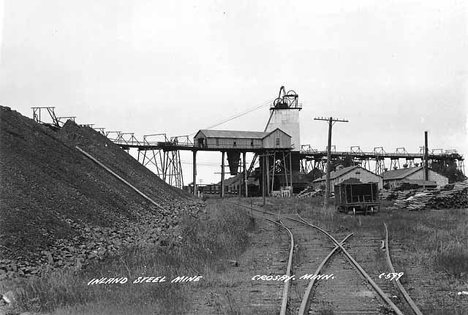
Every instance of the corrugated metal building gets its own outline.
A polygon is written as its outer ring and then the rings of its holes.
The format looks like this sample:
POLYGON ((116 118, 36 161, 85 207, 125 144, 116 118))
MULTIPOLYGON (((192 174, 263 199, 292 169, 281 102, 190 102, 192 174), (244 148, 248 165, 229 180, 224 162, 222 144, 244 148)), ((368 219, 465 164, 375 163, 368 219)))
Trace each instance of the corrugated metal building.
POLYGON ((291 137, 291 143, 293 151, 300 151, 301 146, 300 141, 300 135, 299 112, 302 107, 288 108, 278 108, 270 109, 273 111, 271 119, 267 127, 267 131, 272 131, 279 128, 287 132, 291 137))
MULTIPOLYGON (((423 185, 424 177, 424 167, 412 167, 410 168, 406 168, 394 170, 389 171, 382 173, 384 185, 388 184, 389 188, 397 186, 405 182, 413 184, 418 184, 421 186, 423 185)), ((435 182, 438 187, 443 186, 448 184, 449 182, 448 178, 430 169, 428 170, 429 175, 427 181, 431 182, 435 182)), ((429 185, 432 183, 426 183, 429 185)))
POLYGON ((291 137, 280 129, 276 128, 275 130, 268 132, 242 131, 220 130, 199 130, 194 138, 195 147, 214 149, 253 149, 251 150, 260 149, 291 149, 291 137))
MULTIPOLYGON (((362 183, 377 183, 379 189, 383 189, 383 181, 382 177, 370 171, 359 166, 349 166, 330 173, 330 178, 331 186, 330 186, 332 193, 334 190, 334 186, 343 182, 344 181, 354 179, 358 180, 362 183)), ((320 178, 313 181, 312 185, 315 189, 319 189, 326 185, 326 174, 320 178)))

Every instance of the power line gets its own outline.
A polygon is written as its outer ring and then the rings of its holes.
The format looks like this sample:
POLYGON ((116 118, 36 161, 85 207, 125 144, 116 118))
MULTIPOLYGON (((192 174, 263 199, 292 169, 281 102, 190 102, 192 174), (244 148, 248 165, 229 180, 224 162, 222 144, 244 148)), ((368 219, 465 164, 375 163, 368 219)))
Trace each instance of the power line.
MULTIPOLYGON (((270 104, 273 102, 274 98, 273 98, 271 99, 270 99, 261 103, 261 104, 254 107, 248 109, 243 112, 230 117, 220 122, 208 127, 202 129, 211 129, 218 126, 233 120, 237 118, 241 117, 258 109, 270 104)), ((199 131, 197 130, 189 135, 195 134, 195 133, 199 131)))

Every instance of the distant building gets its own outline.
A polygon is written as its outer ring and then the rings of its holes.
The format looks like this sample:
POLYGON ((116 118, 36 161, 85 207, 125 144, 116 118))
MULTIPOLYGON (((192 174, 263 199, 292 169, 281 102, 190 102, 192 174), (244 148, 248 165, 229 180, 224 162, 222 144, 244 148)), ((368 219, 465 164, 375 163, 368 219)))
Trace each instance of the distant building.
MULTIPOLYGON (((345 181, 353 182, 370 183, 377 183, 379 189, 383 189, 383 181, 382 177, 370 171, 359 166, 351 166, 349 167, 342 168, 330 173, 331 191, 334 192, 334 186, 341 183, 345 181)), ((312 184, 313 188, 318 189, 323 188, 326 184, 326 175, 323 176, 313 181, 312 184)))
MULTIPOLYGON (((225 187, 225 192, 229 194, 238 194, 239 190, 243 184, 243 174, 241 173, 237 175, 226 179, 224 183, 225 187)), ((221 183, 218 183, 219 186, 221 186, 221 183)))
POLYGON ((391 188, 400 185, 405 182, 411 184, 416 184, 420 186, 436 186, 440 187, 448 184, 449 182, 448 178, 430 169, 428 170, 429 172, 427 181, 424 181, 424 167, 412 167, 410 168, 406 168, 394 170, 389 171, 382 173, 384 184, 391 188))

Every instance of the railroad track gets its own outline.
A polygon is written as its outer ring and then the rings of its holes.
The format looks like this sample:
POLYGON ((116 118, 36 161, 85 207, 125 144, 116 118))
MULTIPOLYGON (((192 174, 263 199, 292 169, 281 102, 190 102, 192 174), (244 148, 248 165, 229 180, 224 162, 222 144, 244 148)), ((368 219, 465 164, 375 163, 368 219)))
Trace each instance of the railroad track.
MULTIPOLYGON (((334 259, 328 268, 336 274, 337 282, 324 283, 324 288, 318 292, 320 297, 320 303, 326 300, 329 304, 329 311, 337 310, 341 314, 378 314, 387 311, 382 306, 387 306, 396 314, 402 315, 403 313, 387 295, 382 290, 365 271, 360 265, 338 241, 327 232, 319 227, 309 223, 299 216, 299 221, 309 226, 318 230, 329 238, 341 251, 344 257, 339 257, 331 255, 327 256, 321 264, 326 265, 330 259, 334 259), (354 268, 349 268, 349 265, 348 260, 354 268), (359 273, 358 275, 353 269, 356 269, 359 273)), ((305 295, 298 314, 316 314, 322 310, 316 306, 311 308, 312 302, 310 289, 305 295)))
MULTIPOLYGON (((327 310, 331 314, 422 314, 401 285, 398 283, 398 295, 403 297, 409 304, 411 308, 405 307, 403 313, 389 296, 395 297, 395 289, 390 281, 381 280, 378 285, 351 255, 345 247, 350 247, 346 242, 353 234, 347 234, 340 243, 329 233, 317 226, 311 224, 301 217, 281 216, 274 213, 240 204, 234 203, 238 206, 246 208, 254 212, 259 216, 287 230, 290 235, 291 244, 286 274, 291 278, 292 282, 285 282, 282 298, 280 314, 326 314, 327 310), (333 245, 324 245, 323 236, 327 238, 333 245), (312 229, 321 233, 310 233, 312 229), (293 256, 295 256, 294 267, 293 266, 293 256), (284 223, 287 219, 288 225, 284 223)), ((355 253, 368 251, 381 243, 380 239, 373 239, 362 242, 355 240, 349 251, 355 253)), ((387 262, 389 266, 389 271, 396 274, 390 262, 387 226, 385 243, 387 262)))
MULTIPOLYGON (((288 265, 292 265, 286 257, 291 257, 291 251, 293 239, 291 239, 291 233, 279 222, 268 218, 264 218, 268 225, 262 225, 262 231, 268 231, 268 235, 274 235, 272 239, 265 239, 265 237, 258 238, 258 246, 262 247, 267 246, 266 250, 267 254, 255 258, 255 274, 262 269, 261 276, 266 276, 285 275, 289 274, 288 269, 288 265)), ((250 310, 258 309, 263 312, 268 311, 268 313, 276 313, 281 307, 285 308, 287 304, 287 300, 283 299, 284 296, 288 296, 289 286, 290 282, 286 283, 281 281, 266 281, 259 280, 255 281, 251 281, 251 286, 248 292, 249 296, 248 301, 250 310)))

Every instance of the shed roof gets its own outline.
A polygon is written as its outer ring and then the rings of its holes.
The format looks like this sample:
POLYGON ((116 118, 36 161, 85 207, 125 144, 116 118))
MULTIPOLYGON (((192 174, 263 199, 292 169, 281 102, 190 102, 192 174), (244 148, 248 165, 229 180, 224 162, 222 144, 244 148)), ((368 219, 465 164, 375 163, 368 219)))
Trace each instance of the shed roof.
POLYGON ((247 131, 222 130, 213 130, 205 129, 199 130, 195 136, 195 138, 200 134, 198 133, 202 133, 208 138, 215 138, 244 139, 262 139, 277 130, 279 130, 285 134, 290 137, 291 136, 286 133, 277 127, 275 130, 269 132, 247 131))
MULTIPOLYGON (((356 165, 354 166, 346 167, 341 169, 337 171, 334 171, 330 173, 330 179, 332 180, 340 177, 356 169, 364 170, 365 171, 373 174, 377 176, 379 176, 365 169, 358 165, 356 165)), ((315 180, 314 181, 314 182, 318 182, 326 180, 326 174, 321 177, 315 180)))
POLYGON ((396 180, 405 178, 410 175, 422 169, 422 167, 413 167, 409 168, 406 168, 388 171, 381 174, 384 180, 396 180))

